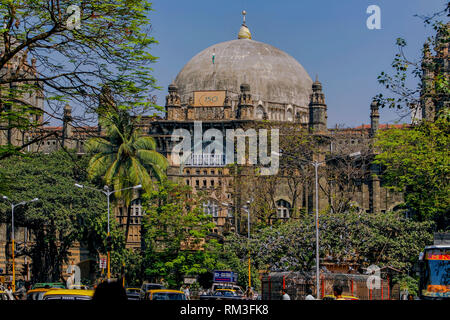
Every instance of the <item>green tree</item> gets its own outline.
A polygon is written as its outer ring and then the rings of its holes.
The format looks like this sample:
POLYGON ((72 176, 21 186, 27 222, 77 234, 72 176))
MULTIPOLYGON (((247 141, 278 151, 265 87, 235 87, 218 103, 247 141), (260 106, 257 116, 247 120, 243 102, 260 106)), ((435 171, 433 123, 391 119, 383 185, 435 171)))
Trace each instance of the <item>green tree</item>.
MULTIPOLYGON (((90 178, 94 180, 100 178, 108 185, 113 185, 115 190, 128 188, 141 184, 145 192, 151 192, 153 185, 152 177, 160 181, 165 175, 165 171, 168 165, 167 159, 156 151, 156 142, 152 137, 142 136, 135 124, 135 122, 126 110, 119 110, 116 112, 109 112, 101 118, 101 124, 106 128, 106 138, 100 137, 89 139, 86 145, 86 151, 92 156, 89 162, 88 174, 90 178)), ((129 227, 130 209, 130 205, 133 195, 133 188, 122 192, 118 191, 115 195, 116 199, 122 198, 128 208, 127 212, 127 224, 125 234, 127 240, 129 227)))
POLYGON ((444 56, 445 49, 450 41, 450 25, 442 22, 441 17, 449 14, 450 10, 450 3, 447 3, 442 11, 436 13, 429 17, 416 15, 417 17, 421 18, 426 26, 431 25, 437 35, 429 37, 422 50, 422 53, 419 61, 408 58, 405 52, 407 45, 407 41, 402 38, 397 38, 396 43, 398 50, 391 65, 395 73, 391 74, 383 71, 378 77, 378 81, 389 93, 389 97, 379 93, 375 98, 381 106, 396 109, 405 116, 410 114, 411 111, 418 112, 417 106, 423 107, 433 105, 438 111, 438 107, 448 101, 450 94, 449 75, 441 61, 449 58, 444 56), (430 47, 434 47, 437 55, 433 58, 431 55, 430 47), (417 84, 414 88, 410 86, 410 82, 417 84))
POLYGON ((376 157, 376 162, 384 167, 383 180, 386 186, 397 191, 404 191, 404 201, 409 210, 413 213, 415 218, 421 221, 429 219, 436 222, 437 229, 443 230, 450 225, 449 221, 450 203, 449 197, 450 191, 449 179, 450 167, 449 153, 450 143, 450 115, 447 109, 447 114, 443 114, 434 122, 424 121, 418 125, 411 128, 391 129, 379 133, 376 144, 380 152, 376 157))
POLYGON ((125 282, 127 286, 141 286, 143 277, 142 274, 142 269, 143 257, 139 249, 131 248, 127 248, 123 245, 116 248, 111 252, 111 270, 112 274, 117 274, 119 279, 122 275, 122 271, 124 271, 125 282))
POLYGON ((418 296, 419 294, 419 281, 416 279, 407 275, 401 275, 393 278, 393 284, 398 283, 400 288, 400 291, 404 291, 407 290, 408 294, 412 294, 414 296, 418 296))
POLYGON ((179 185, 166 180, 158 183, 158 188, 144 197, 144 206, 146 214, 143 219, 144 239, 145 246, 143 262, 145 278, 152 278, 163 277, 171 287, 177 287, 182 283, 184 275, 198 275, 213 270, 215 263, 214 257, 209 254, 207 236, 214 226, 209 215, 204 213, 202 205, 204 200, 201 196, 194 194, 188 186, 179 185))
POLYGON ((398 51, 392 64, 393 74, 382 72, 378 78, 379 83, 383 85, 389 92, 390 96, 386 97, 381 94, 375 97, 382 107, 396 108, 408 116, 412 111, 419 112, 421 107, 425 112, 426 119, 411 128, 391 129, 378 134, 376 144, 377 152, 382 153, 376 156, 376 163, 382 165, 382 178, 386 186, 395 190, 404 192, 406 206, 416 219, 420 221, 430 219, 435 221, 437 230, 445 230, 449 225, 449 183, 448 179, 449 167, 449 159, 448 155, 449 145, 449 114, 448 103, 450 95, 449 74, 444 62, 449 59, 446 49, 450 40, 450 24, 441 21, 450 11, 450 3, 446 3, 443 10, 430 16, 417 16, 423 20, 426 25, 431 25, 435 32, 435 36, 429 37, 423 48, 420 60, 416 61, 408 58, 405 52, 407 45, 406 39, 397 38, 398 51), (415 79, 416 87, 410 87, 411 75, 415 79))
MULTIPOLYGON (((11 157, 0 162, 0 170, 6 176, 14 179, 14 183, 10 187, 10 197, 15 203, 37 197, 39 201, 29 205, 17 207, 15 211, 15 225, 27 227, 32 236, 23 253, 32 259, 32 273, 35 281, 60 281, 62 272, 62 264, 69 261, 70 256, 70 250, 76 242, 83 242, 88 245, 93 255, 99 252, 104 252, 104 241, 106 230, 106 202, 102 195, 92 192, 82 192, 73 185, 77 182, 88 184, 86 171, 87 159, 78 160, 76 154, 61 151, 48 154, 35 154, 25 157, 11 157)), ((10 213, 9 206, 2 200, 1 204, 1 220, 5 223, 10 223, 10 213)), ((116 242, 124 235, 115 229, 113 224, 113 236, 116 242)))
MULTIPOLYGON (((83 125, 88 120, 95 120, 97 107, 105 85, 109 87, 118 106, 138 113, 158 108, 150 91, 157 89, 156 81, 152 75, 151 64, 157 59, 148 52, 156 40, 150 36, 151 26, 149 15, 151 4, 147 1, 135 0, 89 1, 76 2, 63 0, 52 1, 30 0, 0 1, 0 15, 4 23, 0 30, 0 122, 8 131, 15 130, 26 131, 41 124, 39 118, 45 113, 47 117, 62 120, 64 104, 75 101, 83 116, 74 116, 72 120, 75 125, 83 125), (26 98, 28 94, 36 94, 42 97, 44 89, 46 98, 44 111, 31 100, 26 98), (79 12, 79 24, 74 24, 76 17, 79 12)), ((22 150, 27 143, 17 147, 9 143, 0 148, 0 159, 22 150)))
MULTIPOLYGON (((320 218, 320 259, 336 263, 355 263, 365 268, 373 264, 380 266, 390 266, 406 272, 410 271, 423 247, 432 243, 433 237, 431 232, 432 222, 418 222, 405 218, 403 213, 396 212, 365 214, 352 211, 344 213, 321 213, 320 218)), ((257 278, 258 270, 274 271, 278 272, 289 271, 308 272, 314 270, 315 262, 315 224, 313 215, 304 215, 298 220, 293 220, 277 225, 256 230, 252 233, 250 242, 244 237, 232 234, 226 238, 223 247, 218 247, 216 254, 219 260, 217 263, 239 273, 239 284, 247 286, 248 271, 247 262, 249 248, 251 257, 253 285, 258 285, 257 278)))

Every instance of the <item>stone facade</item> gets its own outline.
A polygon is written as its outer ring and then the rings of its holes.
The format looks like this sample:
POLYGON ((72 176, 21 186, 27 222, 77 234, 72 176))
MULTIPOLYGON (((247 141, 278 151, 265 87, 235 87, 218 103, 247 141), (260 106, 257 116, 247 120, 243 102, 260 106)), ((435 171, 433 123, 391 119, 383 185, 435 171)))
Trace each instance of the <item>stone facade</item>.
MULTIPOLYGON (((322 85, 317 78, 314 83, 301 65, 290 56, 278 49, 242 36, 237 40, 221 43, 204 50, 189 61, 168 89, 164 118, 142 117, 139 126, 144 133, 155 138, 159 151, 169 159, 170 166, 167 173, 170 178, 190 186, 197 191, 207 191, 209 199, 205 206, 216 226, 212 232, 218 236, 228 232, 245 232, 245 214, 242 209, 248 199, 235 187, 245 180, 253 173, 250 165, 237 177, 219 154, 192 154, 182 165, 174 165, 171 153, 173 147, 172 134, 175 129, 185 129, 194 136, 196 121, 202 121, 202 134, 209 129, 216 129, 224 135, 227 129, 247 128, 259 123, 267 123, 274 127, 282 123, 291 125, 293 130, 305 127, 320 143, 320 148, 333 154, 348 154, 359 151, 371 158, 375 154, 371 142, 378 131, 389 127, 379 124, 379 107, 375 102, 370 105, 370 125, 347 129, 327 128, 327 107, 322 85), (225 96, 220 103, 204 106, 196 105, 194 97, 195 92, 208 92, 214 90, 225 96)), ((63 145, 83 155, 86 139, 104 134, 99 126, 87 127, 73 127, 72 118, 70 105, 64 108, 64 124, 60 127, 43 126, 31 132, 11 134, 3 125, 0 131, 0 144, 10 142, 16 145, 21 145, 43 134, 47 138, 28 147, 28 151, 48 153, 57 150, 63 145)), ((392 193, 383 187, 381 169, 373 164, 367 168, 367 173, 360 181, 357 188, 350 196, 360 211, 368 213, 391 210, 402 201, 402 195, 392 193)), ((289 194, 286 178, 281 175, 273 195, 277 206, 275 215, 281 219, 289 219, 295 202, 296 209, 310 212, 314 211, 314 188, 309 184, 302 185, 295 201, 289 194)), ((129 247, 140 247, 141 218, 143 214, 139 196, 132 202, 129 237, 127 241, 129 247)), ((72 251, 71 263, 81 265, 86 275, 95 267, 95 261, 79 243, 72 251)), ((6 251, 10 235, 3 223, 0 227, 0 268, 8 272, 10 258, 6 251)), ((319 191, 319 210, 328 208, 339 191, 327 183, 325 177, 320 177, 321 184, 327 186, 327 192, 319 191)), ((121 226, 126 224, 127 211, 120 205, 114 208, 115 215, 121 226)), ((424 118, 434 117, 434 110, 424 93, 424 118)), ((27 103, 43 108, 43 95, 39 91, 34 97, 30 97, 27 103)), ((25 237, 25 229, 18 226, 17 239, 25 237)), ((27 263, 20 256, 17 262, 19 266, 27 263)), ((443 59, 442 67, 448 69, 448 59, 443 59)), ((448 58, 448 47, 440 49, 448 58)), ((424 78, 425 83, 432 75, 427 73, 424 78)))

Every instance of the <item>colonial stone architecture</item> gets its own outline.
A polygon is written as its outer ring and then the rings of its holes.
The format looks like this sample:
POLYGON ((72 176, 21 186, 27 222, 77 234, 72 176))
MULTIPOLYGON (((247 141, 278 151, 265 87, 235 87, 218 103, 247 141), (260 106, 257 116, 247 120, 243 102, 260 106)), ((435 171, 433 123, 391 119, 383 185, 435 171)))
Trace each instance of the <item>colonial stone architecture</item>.
MULTIPOLYGON (((251 32, 244 20, 236 39, 214 45, 200 52, 188 62, 169 86, 164 117, 142 117, 139 125, 143 133, 153 136, 158 144, 159 151, 169 159, 170 166, 167 172, 170 178, 208 193, 208 200, 204 205, 204 210, 209 213, 216 226, 212 232, 218 237, 228 232, 246 233, 247 202, 252 202, 252 192, 257 186, 250 183, 255 168, 247 155, 239 175, 224 152, 217 152, 217 137, 226 137, 229 130, 250 140, 245 130, 261 127, 269 128, 288 127, 290 131, 305 130, 317 144, 319 152, 306 160, 327 161, 321 170, 319 196, 319 210, 342 210, 337 203, 339 198, 347 197, 355 209, 368 214, 381 211, 393 210, 402 200, 401 194, 393 194, 383 187, 380 168, 371 163, 374 153, 372 142, 377 131, 390 127, 379 123, 379 107, 375 101, 367 108, 371 124, 353 128, 329 128, 327 124, 327 106, 324 87, 317 76, 314 82, 301 64, 288 54, 270 45, 252 39, 251 32), (356 181, 351 181, 353 187, 346 189, 329 179, 326 172, 336 166, 332 156, 337 156, 342 159, 356 152, 365 156, 362 160, 367 166, 359 166, 365 170, 356 181), (189 144, 189 152, 181 156, 181 164, 174 160, 172 150, 181 141, 175 132, 188 132, 192 138, 189 144)), ((13 132, 4 126, 0 128, 0 144, 11 143, 21 145, 43 135, 49 137, 27 147, 28 151, 51 152, 63 146, 76 150, 80 154, 84 153, 84 143, 91 137, 104 134, 99 126, 87 127, 75 127, 72 122, 71 106, 67 105, 64 110, 64 123, 58 127, 43 126, 31 132, 13 132)), ((300 181, 293 192, 288 178, 279 170, 274 188, 268 191, 274 204, 272 220, 294 218, 296 212, 312 213, 314 209, 314 189, 309 178, 300 181)), ((132 204, 129 236, 127 242, 130 247, 140 247, 141 218, 143 214, 138 194, 132 204)), ((0 227, 0 267, 6 275, 10 274, 10 256, 6 251, 10 236, 7 226, 3 223, 0 227)), ((78 247, 73 250, 73 263, 84 265, 85 273, 91 272, 95 262, 83 248, 78 247)), ((424 92, 423 118, 433 117, 435 113, 433 101, 428 101, 424 92)), ((38 92, 25 102, 43 109, 43 92, 38 92)), ((443 68, 448 72, 448 45, 440 49, 437 59, 441 59, 443 68)), ((126 225, 126 213, 120 205, 114 208, 116 217, 121 225, 126 225)), ((18 226, 18 241, 28 241, 26 229, 18 226)), ((24 72, 35 72, 32 66, 25 65, 24 72)), ((250 209, 250 218, 253 223, 257 218, 250 209)), ((17 263, 25 266, 30 262, 23 259, 17 263)), ((425 83, 432 75, 427 73, 424 78, 425 83)), ((428 51, 425 59, 434 59, 428 51)), ((236 152, 232 150, 233 164, 236 152)), ((222 139, 219 145, 226 146, 222 139)), ((30 277, 25 271, 24 277, 30 277)))
MULTIPOLYGON (((269 128, 276 128, 280 125, 306 129, 315 137, 321 150, 339 155, 363 152, 368 159, 372 159, 371 141, 378 129, 387 127, 379 124, 378 106, 375 102, 370 105, 371 126, 348 129, 329 129, 327 125, 327 106, 322 84, 317 77, 314 82, 303 67, 290 55, 268 44, 253 40, 244 20, 237 39, 213 45, 194 56, 182 69, 168 88, 165 117, 148 124, 149 134, 156 138, 161 152, 171 160, 169 175, 198 190, 207 190, 211 196, 205 208, 212 216, 217 227, 214 231, 220 234, 225 231, 244 231, 239 224, 245 225, 240 216, 246 201, 251 199, 251 189, 246 196, 236 191, 233 175, 225 155, 208 152, 211 140, 201 138, 212 129, 219 131, 224 138, 228 130, 255 128, 262 123, 267 124, 269 128), (188 131, 193 140, 189 156, 179 165, 174 163, 171 153, 175 144, 172 133, 180 129, 188 131), (201 135, 196 139, 195 130, 201 121, 201 135), (202 145, 200 149, 195 149, 199 137, 202 145)), ((401 200, 401 195, 391 194, 380 185, 379 168, 373 166, 368 168, 367 173, 351 196, 359 210, 370 212, 393 209, 401 200)), ((298 199, 294 200, 289 193, 286 180, 279 173, 279 184, 273 195, 277 208, 273 208, 278 219, 289 218, 292 212, 303 210, 307 212, 313 212, 313 188, 305 182, 298 199), (294 201, 297 207, 293 208, 294 201)), ((329 206, 334 194, 321 192, 319 209, 324 210, 329 206)), ((326 179, 321 177, 322 186, 327 185, 326 179)))

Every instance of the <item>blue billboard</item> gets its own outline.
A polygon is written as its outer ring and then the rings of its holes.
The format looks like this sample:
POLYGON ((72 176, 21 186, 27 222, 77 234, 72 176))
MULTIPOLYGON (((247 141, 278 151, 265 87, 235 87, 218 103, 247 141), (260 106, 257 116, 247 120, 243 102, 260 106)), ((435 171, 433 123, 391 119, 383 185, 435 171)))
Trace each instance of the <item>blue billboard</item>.
POLYGON ((237 274, 231 271, 214 271, 214 282, 218 282, 235 283, 237 282, 237 274))

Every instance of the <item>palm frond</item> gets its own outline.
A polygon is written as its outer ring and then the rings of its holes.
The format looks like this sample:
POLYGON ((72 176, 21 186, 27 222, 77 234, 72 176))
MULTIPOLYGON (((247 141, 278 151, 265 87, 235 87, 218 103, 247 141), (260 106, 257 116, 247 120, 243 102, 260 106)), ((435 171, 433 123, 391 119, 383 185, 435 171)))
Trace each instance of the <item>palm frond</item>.
POLYGON ((137 173, 137 174, 134 178, 136 182, 140 183, 145 191, 150 192, 151 190, 152 185, 153 185, 151 177, 144 166, 139 162, 140 161, 132 157, 132 167, 135 169, 132 171, 137 173))
POLYGON ((153 176, 159 181, 161 181, 165 179, 166 177, 166 172, 164 168, 164 170, 158 166, 156 165, 155 165, 151 167, 150 170, 151 171, 153 176))
POLYGON ((120 164, 120 163, 117 158, 109 167, 105 173, 104 178, 104 180, 109 186, 116 176, 117 170, 120 164))
POLYGON ((139 150, 138 149, 137 154, 138 159, 142 162, 144 166, 149 167, 155 165, 162 169, 162 170, 166 170, 168 166, 168 160, 162 155, 156 151, 150 150, 139 150))
POLYGON ((113 151, 112 144, 107 140, 103 138, 97 137, 89 139, 85 145, 86 151, 88 153, 93 153, 91 154, 100 153, 109 153, 113 151))
POLYGON ((155 150, 157 149, 157 145, 155 139, 152 137, 139 137, 138 140, 137 138, 133 144, 133 147, 137 150, 155 150))
POLYGON ((113 154, 106 154, 98 153, 91 158, 89 162, 88 169, 88 174, 90 178, 90 179, 94 179, 100 176, 103 176, 113 162, 114 160, 115 155, 113 154))

